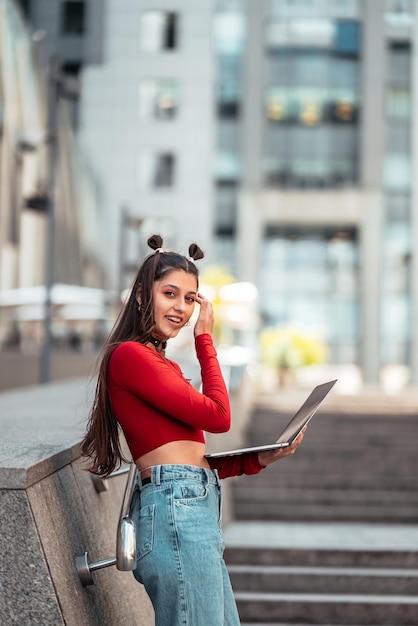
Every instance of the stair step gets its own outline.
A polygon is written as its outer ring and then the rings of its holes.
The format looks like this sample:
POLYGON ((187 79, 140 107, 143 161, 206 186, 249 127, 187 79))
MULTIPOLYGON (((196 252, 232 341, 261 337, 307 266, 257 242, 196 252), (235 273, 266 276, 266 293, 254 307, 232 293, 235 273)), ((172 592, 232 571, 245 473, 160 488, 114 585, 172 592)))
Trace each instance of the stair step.
POLYGON ((363 521, 388 523, 393 522, 411 524, 418 523, 418 507, 408 506, 393 508, 389 506, 376 506, 360 505, 353 506, 332 503, 328 506, 302 503, 268 502, 262 501, 242 502, 234 500, 234 517, 238 520, 259 520, 268 521, 272 520, 283 521, 337 521, 344 521, 359 522, 363 521))
POLYGON ((243 547, 227 547, 225 551, 225 560, 228 566, 235 565, 246 565, 250 563, 254 566, 259 565, 276 566, 319 567, 379 568, 390 569, 418 570, 418 551, 387 550, 363 550, 307 548, 306 549, 288 548, 278 549, 280 548, 263 549, 259 547, 241 546, 243 547))
POLYGON ((390 504, 394 506, 407 504, 415 501, 418 506, 418 490, 400 491, 393 492, 380 489, 362 490, 356 487, 343 490, 339 487, 318 488, 301 485, 290 488, 284 486, 264 485, 262 480, 255 491, 253 485, 249 486, 245 483, 234 488, 234 499, 244 502, 245 501, 251 502, 264 500, 281 504, 285 501, 289 503, 293 502, 316 503, 320 504, 329 502, 338 503, 364 503, 376 505, 385 505, 390 504))
POLYGON ((412 595, 416 593, 418 588, 418 570, 375 568, 358 568, 275 566, 247 565, 232 565, 228 567, 234 590, 239 591, 257 591, 274 592, 280 590, 280 592, 302 592, 308 590, 313 593, 319 593, 326 589, 328 593, 353 594, 362 594, 366 588, 369 594, 412 595))
POLYGON ((373 624, 381 626, 416 626, 418 614, 418 596, 397 596, 324 594, 257 593, 253 592, 236 592, 235 596, 242 621, 255 620, 260 623, 269 623, 273 620, 285 620, 292 623, 331 624, 353 625, 358 624, 373 624))
POLYGON ((271 466, 259 474, 251 476, 242 476, 234 479, 234 490, 239 491, 255 484, 259 487, 265 488, 284 487, 290 488, 303 486, 307 488, 324 489, 328 488, 355 489, 361 491, 380 489, 387 492, 398 491, 402 492, 407 491, 416 493, 416 476, 411 475, 383 476, 369 474, 355 474, 347 475, 336 472, 332 474, 325 474, 314 472, 305 473, 296 471, 284 474, 281 470, 274 471, 275 467, 271 466))

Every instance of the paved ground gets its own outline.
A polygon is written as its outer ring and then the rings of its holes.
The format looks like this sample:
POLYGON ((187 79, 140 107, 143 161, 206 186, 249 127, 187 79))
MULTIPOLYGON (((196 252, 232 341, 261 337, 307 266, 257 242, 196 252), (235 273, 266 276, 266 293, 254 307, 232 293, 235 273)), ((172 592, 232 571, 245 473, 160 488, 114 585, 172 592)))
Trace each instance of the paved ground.
POLYGON ((227 547, 243 546, 261 548, 315 549, 402 550, 418 550, 418 525, 346 523, 254 522, 234 522, 226 530, 224 534, 227 547))

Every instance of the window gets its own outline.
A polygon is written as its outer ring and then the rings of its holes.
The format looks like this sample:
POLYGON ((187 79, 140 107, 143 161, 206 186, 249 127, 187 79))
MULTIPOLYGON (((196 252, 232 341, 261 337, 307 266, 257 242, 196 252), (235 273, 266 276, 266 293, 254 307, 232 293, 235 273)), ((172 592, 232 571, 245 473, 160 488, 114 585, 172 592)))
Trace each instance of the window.
POLYGON ((175 180, 175 170, 176 162, 175 155, 169 152, 153 153, 142 154, 139 159, 139 183, 142 188, 156 188, 173 187, 175 180))
POLYGON ((80 35, 85 32, 85 1, 67 1, 62 4, 61 25, 61 31, 63 34, 80 35))
POLYGON ((68 76, 77 77, 78 77, 82 69, 82 64, 79 62, 64 62, 62 65, 62 72, 68 76))
POLYGON ((411 50, 408 42, 391 42, 388 58, 388 79, 392 84, 403 85, 408 85, 410 81, 411 71, 411 50))
POLYGON ((388 88, 387 97, 387 114, 389 118, 396 119, 409 119, 411 111, 411 97, 410 90, 405 87, 399 87, 393 86, 388 88))
POLYGON ((384 185, 387 190, 395 191, 404 191, 410 189, 411 181, 411 163, 409 155, 405 154, 386 154, 384 161, 384 173, 383 177, 384 181, 384 185))
POLYGON ((402 221, 406 222, 409 220, 411 200, 408 193, 387 193, 386 196, 386 213, 388 221, 402 221))
POLYGON ((166 187, 174 185, 174 172, 175 162, 174 155, 170 153, 165 153, 157 155, 154 179, 154 187, 166 187))
POLYGON ((222 151, 219 150, 215 157, 215 169, 214 176, 217 181, 230 181, 230 182, 239 180, 241 172, 241 165, 238 153, 222 151))
POLYGON ((270 156, 263 161, 263 171, 265 184, 269 186, 278 186, 284 188, 337 188, 348 185, 350 186, 356 183, 358 174, 355 163, 350 159, 339 158, 331 160, 330 158, 316 157, 295 158, 295 157, 282 158, 270 156))
POLYGON ((158 119, 165 120, 174 118, 178 112, 179 97, 177 81, 169 79, 160 79, 156 80, 150 79, 141 82, 139 89, 139 105, 140 115, 142 119, 158 119))
POLYGON ((215 221, 217 233, 233 230, 236 223, 237 205, 238 189, 236 181, 229 181, 217 181, 215 196, 215 221))
POLYGON ((358 109, 355 94, 348 89, 302 88, 270 88, 266 94, 266 116, 269 121, 287 125, 292 124, 304 126, 316 126, 325 122, 341 125, 349 125, 356 124, 358 116, 358 109))
POLYGON ((239 114, 239 107, 241 96, 240 76, 241 66, 241 59, 237 56, 218 56, 218 83, 216 87, 216 94, 218 114, 221 118, 236 118, 239 114))
POLYGON ((219 54, 226 55, 241 55, 243 52, 245 36, 245 19, 243 14, 239 12, 234 12, 221 12, 215 15, 213 21, 213 35, 215 51, 219 54))
POLYGON ((142 51, 147 52, 169 51, 178 48, 178 17, 176 13, 167 11, 147 11, 141 15, 140 34, 140 46, 142 51))

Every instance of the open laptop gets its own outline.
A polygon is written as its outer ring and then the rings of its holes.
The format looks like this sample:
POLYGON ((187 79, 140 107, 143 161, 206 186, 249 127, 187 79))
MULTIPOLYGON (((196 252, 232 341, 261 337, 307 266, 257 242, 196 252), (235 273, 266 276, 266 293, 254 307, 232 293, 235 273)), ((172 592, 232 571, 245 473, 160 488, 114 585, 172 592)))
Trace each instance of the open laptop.
POLYGON ((286 447, 292 444, 305 425, 307 425, 331 389, 337 381, 337 379, 316 386, 313 390, 303 404, 284 429, 275 443, 238 449, 220 452, 209 453, 205 455, 208 458, 214 458, 240 455, 249 452, 257 452, 286 447))

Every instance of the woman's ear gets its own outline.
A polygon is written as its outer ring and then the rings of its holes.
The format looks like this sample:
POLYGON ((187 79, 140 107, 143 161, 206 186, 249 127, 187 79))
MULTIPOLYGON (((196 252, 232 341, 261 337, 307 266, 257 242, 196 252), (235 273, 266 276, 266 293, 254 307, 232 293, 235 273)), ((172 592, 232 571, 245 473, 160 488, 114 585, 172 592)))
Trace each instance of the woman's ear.
POLYGON ((141 304, 141 287, 139 286, 136 292, 136 300, 140 306, 141 304))

